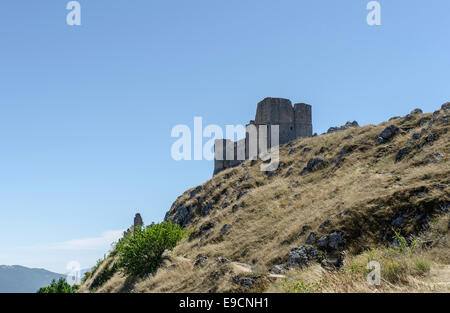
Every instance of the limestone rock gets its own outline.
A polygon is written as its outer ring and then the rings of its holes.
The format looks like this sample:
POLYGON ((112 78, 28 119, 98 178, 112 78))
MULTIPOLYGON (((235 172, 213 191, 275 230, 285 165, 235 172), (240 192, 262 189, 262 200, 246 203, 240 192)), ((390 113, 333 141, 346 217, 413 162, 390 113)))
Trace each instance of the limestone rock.
POLYGON ((288 255, 287 262, 287 266, 290 268, 306 267, 311 261, 316 260, 317 260, 318 256, 318 254, 317 250, 310 246, 302 246, 300 247, 291 249, 291 250, 288 255))
POLYGON ((190 192, 190 199, 194 198, 201 190, 201 186, 199 186, 197 187, 190 192))
POLYGON ((359 125, 357 121, 353 121, 353 122, 348 121, 345 125, 337 127, 330 127, 327 132, 327 134, 331 133, 348 129, 348 128, 359 127, 359 125))
POLYGON ((323 235, 323 236, 319 238, 316 242, 316 246, 320 248, 327 248, 329 241, 328 235, 323 235))
POLYGON ((402 147, 397 153, 395 159, 395 163, 397 163, 399 162, 406 156, 411 152, 411 148, 409 147, 402 147))
POLYGON ((270 269, 270 273, 279 275, 285 273, 286 270, 285 269, 283 265, 282 264, 278 264, 278 265, 273 266, 271 270, 270 269))
POLYGON ((327 166, 324 160, 320 158, 314 158, 309 160, 306 167, 301 171, 300 175, 304 175, 321 169, 327 166))
POLYGON ((164 220, 166 221, 170 221, 174 223, 178 224, 183 227, 190 223, 194 216, 193 210, 191 206, 187 207, 182 204, 171 208, 167 213, 164 220))
POLYGON ((441 107, 441 108, 445 113, 449 113, 447 112, 450 111, 450 102, 445 102, 447 103, 444 103, 441 107))
POLYGON ((330 235, 325 235, 320 238, 316 241, 316 245, 318 248, 330 250, 343 250, 345 242, 344 236, 343 233, 339 231, 336 231, 329 234, 330 235))
POLYGON ((200 213, 203 217, 204 216, 208 215, 210 211, 212 208, 213 203, 212 201, 208 201, 206 204, 201 207, 200 213))
POLYGON ((337 232, 332 232, 329 236, 329 238, 328 247, 332 249, 338 250, 342 250, 344 246, 345 241, 342 232, 336 231, 337 232))
POLYGON ((228 233, 227 232, 232 225, 230 224, 227 224, 223 225, 223 226, 220 231, 221 235, 222 234, 228 233))
POLYGON ((250 289, 254 287, 257 281, 257 278, 255 277, 243 277, 235 276, 233 279, 233 283, 237 284, 250 289))
POLYGON ((424 125, 429 121, 432 119, 429 117, 424 117, 420 119, 419 124, 420 127, 424 125))
POLYGON ((396 135, 400 132, 399 128, 394 125, 391 125, 387 127, 378 135, 378 137, 376 141, 376 145, 378 145, 386 142, 390 140, 396 135))
POLYGON ((209 222, 206 222, 199 227, 198 234, 196 235, 200 236, 204 235, 207 232, 215 226, 216 225, 212 222, 208 221, 209 222))
POLYGON ((143 220, 140 214, 141 213, 137 213, 134 218, 134 227, 138 227, 136 226, 142 227, 144 224, 143 220))
POLYGON ((312 245, 314 242, 316 237, 316 233, 315 232, 311 232, 308 236, 305 242, 305 244, 312 245))

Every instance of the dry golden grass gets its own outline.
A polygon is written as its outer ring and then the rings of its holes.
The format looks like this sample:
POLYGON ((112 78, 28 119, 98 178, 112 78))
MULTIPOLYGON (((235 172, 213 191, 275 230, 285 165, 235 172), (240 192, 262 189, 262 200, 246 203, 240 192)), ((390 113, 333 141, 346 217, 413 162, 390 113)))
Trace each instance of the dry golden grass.
MULTIPOLYGON (((354 292, 425 291, 429 288, 441 291, 439 285, 433 283, 433 279, 415 276, 408 272, 404 281, 397 284, 387 281, 383 288, 373 288, 367 285, 365 279, 345 271, 346 266, 366 257, 367 249, 374 248, 384 251, 386 244, 383 240, 383 234, 392 234, 389 226, 392 220, 402 214, 408 214, 408 223, 399 230, 406 235, 421 231, 412 216, 435 211, 443 203, 449 203, 449 163, 450 143, 448 134, 449 124, 441 119, 443 111, 432 124, 418 125, 420 119, 431 114, 414 115, 412 119, 401 125, 402 119, 299 140, 280 147, 280 167, 272 178, 260 170, 261 162, 247 162, 243 165, 221 172, 201 186, 201 190, 191 200, 190 189, 178 198, 173 207, 180 205, 199 207, 201 202, 213 201, 213 208, 208 216, 197 215, 187 228, 193 232, 206 222, 214 222, 214 227, 201 237, 192 239, 183 239, 156 273, 140 281, 132 282, 117 274, 97 291, 102 292, 209 292, 242 291, 232 279, 238 274, 231 264, 219 265, 214 261, 218 256, 250 265, 254 276, 262 281, 258 290, 284 291, 279 279, 266 277, 272 266, 284 262, 290 249, 303 245, 310 230, 315 231, 319 236, 333 230, 342 230, 347 238, 345 266, 343 271, 329 272, 316 265, 299 272, 289 272, 287 284, 292 280, 306 281, 305 290, 323 292, 354 292), (426 137, 432 133, 438 137, 432 144, 416 149, 400 162, 394 162, 397 151, 404 146, 413 133, 422 131, 423 135, 417 142, 423 144, 426 137), (346 153, 342 161, 337 165, 331 163, 324 169, 301 176, 300 172, 306 165, 309 159, 319 157, 330 163, 344 147, 351 147, 351 152, 346 153), (374 142, 379 133, 387 126, 396 124, 402 131, 389 142, 378 146, 374 142), (202 255, 209 256, 207 263, 195 268, 194 261, 202 255), (232 224, 227 233, 221 234, 220 230, 224 224, 232 224), (331 224, 318 232, 318 228, 327 219, 331 224), (299 236, 303 226, 312 227, 306 234, 299 236), (433 161, 436 152, 442 153, 445 157, 433 161), (291 148, 296 148, 295 153, 288 155, 291 148), (126 284, 133 284, 130 288, 122 287, 126 284), (351 134, 352 139, 344 139, 351 134)), ((436 275, 437 269, 444 268, 443 273, 448 270, 449 261, 448 250, 439 246, 422 253, 436 275)), ((431 236, 435 240, 437 232, 435 229, 422 237, 431 236)), ((446 231, 439 236, 448 237, 448 223, 446 231)))
POLYGON ((285 278, 272 285, 267 291, 272 292, 331 292, 335 293, 362 292, 450 292, 450 241, 448 236, 448 226, 450 220, 450 215, 446 214, 431 224, 432 228, 425 233, 415 238, 416 248, 401 252, 391 248, 379 247, 354 256, 348 255, 342 268, 331 272, 324 269, 318 264, 301 270, 288 272, 285 278), (367 274, 370 272, 366 267, 369 261, 378 261, 381 266, 381 286, 370 286, 366 281, 367 274), (422 249, 421 244, 427 242, 430 238, 434 238, 434 247, 422 249), (443 224, 448 225, 445 231, 441 228, 443 224))

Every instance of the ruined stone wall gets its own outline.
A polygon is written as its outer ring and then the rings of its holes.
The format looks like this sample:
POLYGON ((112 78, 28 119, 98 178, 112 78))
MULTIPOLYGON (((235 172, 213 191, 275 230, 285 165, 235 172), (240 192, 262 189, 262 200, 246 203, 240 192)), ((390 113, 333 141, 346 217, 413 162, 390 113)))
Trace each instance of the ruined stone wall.
POLYGON ((294 113, 296 138, 303 137, 312 137, 312 109, 311 105, 306 104, 302 103, 296 103, 294 106, 294 113))
POLYGON ((264 150, 259 144, 259 138, 263 135, 259 133, 259 125, 267 125, 267 148, 273 147, 273 141, 271 137, 271 125, 279 125, 279 144, 284 144, 301 137, 312 137, 312 112, 310 104, 298 103, 293 106, 290 100, 281 98, 266 98, 258 103, 255 119, 248 124, 246 138, 234 143, 232 141, 223 139, 215 141, 215 156, 214 175, 227 168, 235 166, 243 162, 242 157, 242 153, 238 153, 244 149, 245 160, 249 159, 250 144, 249 137, 249 127, 256 126, 257 132, 257 148, 258 153, 264 150), (226 146, 234 148, 233 159, 228 158, 226 154, 226 146))

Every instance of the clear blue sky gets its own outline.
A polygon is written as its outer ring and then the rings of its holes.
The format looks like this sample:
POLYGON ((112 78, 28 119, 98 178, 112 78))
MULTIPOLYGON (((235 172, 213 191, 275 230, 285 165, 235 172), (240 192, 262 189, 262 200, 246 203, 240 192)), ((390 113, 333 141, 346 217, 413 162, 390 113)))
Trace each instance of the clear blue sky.
POLYGON ((336 1, 213 0, 173 1, 80 0, 82 12, 82 26, 66 25, 66 0, 43 1, 2 0, 0 7, 0 264, 22 264, 63 272, 68 261, 77 260, 86 268, 105 252, 110 241, 131 224, 135 212, 141 212, 145 222, 160 221, 174 200, 186 189, 202 183, 212 176, 213 164, 207 161, 173 161, 169 150, 175 140, 169 134, 176 124, 192 125, 194 116, 202 116, 204 123, 221 125, 245 123, 254 117, 257 102, 266 96, 290 98, 294 102, 305 102, 313 105, 313 126, 315 132, 321 133, 331 126, 344 124, 348 120, 356 120, 362 125, 381 122, 395 115, 404 115, 416 107, 431 112, 450 99, 450 2, 446 0, 382 0, 382 26, 369 27, 366 22, 368 0, 336 1))

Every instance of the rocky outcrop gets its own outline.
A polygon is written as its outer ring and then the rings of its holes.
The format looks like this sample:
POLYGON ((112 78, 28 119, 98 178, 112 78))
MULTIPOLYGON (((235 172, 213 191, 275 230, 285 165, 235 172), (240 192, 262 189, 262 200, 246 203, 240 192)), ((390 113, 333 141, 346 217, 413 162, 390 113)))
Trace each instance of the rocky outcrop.
POLYGON ((338 231, 336 231, 329 234, 330 235, 325 235, 320 238, 316 241, 316 246, 319 248, 329 250, 343 250, 344 248, 345 241, 343 233, 338 231))
POLYGON ((446 113, 448 113, 450 110, 450 102, 448 102, 444 103, 441 107, 441 111, 442 110, 446 113))
POLYGON ((301 171, 300 175, 305 175, 312 172, 319 170, 326 167, 326 163, 323 159, 319 158, 314 158, 309 160, 306 167, 301 171))
POLYGON ((166 221, 170 221, 174 223, 178 224, 183 227, 190 223, 194 216, 193 210, 192 206, 186 207, 184 204, 176 205, 175 202, 171 209, 167 212, 164 220, 166 221))
POLYGON ((293 248, 289 253, 287 259, 287 264, 288 268, 293 268, 304 267, 309 265, 311 261, 317 260, 318 256, 318 253, 316 249, 311 246, 302 246, 298 248, 293 248))
POLYGON ((337 127, 330 127, 327 132, 327 134, 336 132, 345 130, 351 128, 355 127, 359 127, 359 125, 357 121, 353 121, 353 122, 348 121, 345 125, 337 127))
POLYGON ((400 133, 400 131, 398 127, 394 125, 391 125, 387 127, 379 134, 377 139, 376 140, 376 145, 381 145, 379 144, 385 143, 389 141, 396 135, 399 133, 400 133))
POLYGON ((223 234, 227 233, 229 229, 230 229, 232 225, 230 224, 226 224, 220 229, 220 233, 223 234))
POLYGON ((397 163, 399 162, 406 156, 411 152, 411 148, 407 146, 400 149, 397 153, 395 159, 395 163, 397 163))
POLYGON ((142 218, 140 214, 141 213, 137 213, 134 218, 134 227, 139 227, 137 226, 141 227, 144 226, 144 223, 142 218))

